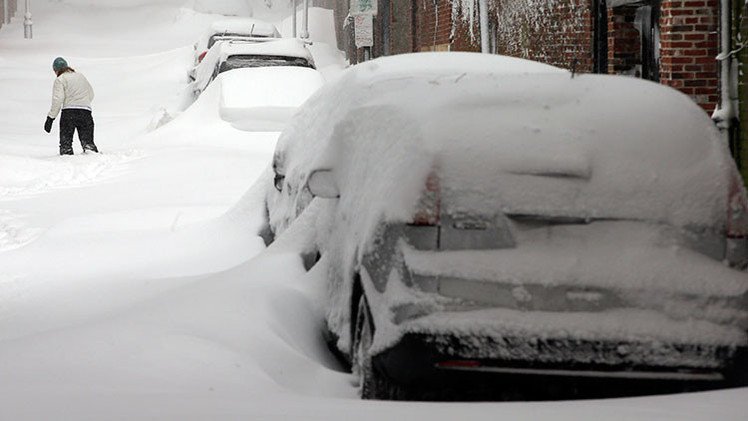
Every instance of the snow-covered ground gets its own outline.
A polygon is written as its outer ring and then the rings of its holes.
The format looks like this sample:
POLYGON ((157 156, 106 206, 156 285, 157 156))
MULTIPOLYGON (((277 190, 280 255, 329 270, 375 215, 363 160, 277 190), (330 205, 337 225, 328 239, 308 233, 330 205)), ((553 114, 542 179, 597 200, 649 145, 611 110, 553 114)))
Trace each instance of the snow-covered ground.
MULTIPOLYGON (((389 419, 566 419, 743 420, 748 412, 748 389, 659 397, 556 403, 510 403, 450 404, 359 402, 351 375, 340 370, 326 351, 319 332, 321 269, 305 273, 290 241, 282 241, 267 250, 256 233, 263 213, 260 190, 278 133, 239 131, 220 118, 216 96, 209 94, 181 113, 194 41, 219 13, 247 15, 273 20, 285 35, 290 32, 286 10, 269 0, 35 0, 33 41, 24 40, 21 13, 0 30, 0 419, 389 419), (59 54, 88 77, 95 89, 96 142, 103 155, 57 156, 57 121, 51 136, 41 130, 50 102, 53 75, 50 62, 59 54)), ((344 65, 333 47, 332 12, 313 9, 311 25, 316 63, 327 78, 333 78, 344 65)))

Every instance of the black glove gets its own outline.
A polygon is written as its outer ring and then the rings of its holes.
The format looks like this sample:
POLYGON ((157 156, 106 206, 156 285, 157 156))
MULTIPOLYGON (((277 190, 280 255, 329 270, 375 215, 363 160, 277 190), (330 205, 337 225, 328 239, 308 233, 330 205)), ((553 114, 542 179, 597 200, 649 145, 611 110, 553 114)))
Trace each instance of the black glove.
POLYGON ((54 119, 49 117, 48 116, 44 125, 44 130, 48 133, 50 133, 52 128, 52 126, 54 119))

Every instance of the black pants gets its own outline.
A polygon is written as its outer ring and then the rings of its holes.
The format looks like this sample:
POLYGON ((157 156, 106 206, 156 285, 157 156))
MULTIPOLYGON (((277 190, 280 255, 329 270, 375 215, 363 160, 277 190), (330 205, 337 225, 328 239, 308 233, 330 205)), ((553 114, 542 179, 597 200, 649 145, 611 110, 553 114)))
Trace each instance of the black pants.
POLYGON ((82 109, 63 109, 61 114, 60 125, 60 155, 73 155, 72 143, 75 130, 77 129, 80 142, 84 151, 88 151, 99 152, 94 142, 94 122, 92 118, 91 111, 82 109))

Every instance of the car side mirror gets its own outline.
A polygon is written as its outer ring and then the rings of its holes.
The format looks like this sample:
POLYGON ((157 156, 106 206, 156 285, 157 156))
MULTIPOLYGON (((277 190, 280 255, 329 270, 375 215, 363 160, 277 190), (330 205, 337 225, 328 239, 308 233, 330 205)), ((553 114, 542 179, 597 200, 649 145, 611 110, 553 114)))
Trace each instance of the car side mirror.
POLYGON ((328 169, 320 169, 312 172, 309 177, 306 184, 308 189, 314 197, 329 198, 340 198, 340 192, 334 178, 332 170, 328 169))

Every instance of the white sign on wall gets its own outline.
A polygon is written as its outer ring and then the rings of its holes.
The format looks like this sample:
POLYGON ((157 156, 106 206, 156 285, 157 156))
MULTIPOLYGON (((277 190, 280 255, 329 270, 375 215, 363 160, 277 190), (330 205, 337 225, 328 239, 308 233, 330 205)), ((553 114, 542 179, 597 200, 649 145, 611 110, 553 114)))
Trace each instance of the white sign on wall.
POLYGON ((354 32, 355 44, 357 48, 368 47, 373 46, 374 37, 373 36, 373 14, 360 14, 358 15, 353 15, 354 23, 354 32))
POLYGON ((361 14, 377 15, 377 0, 350 0, 350 6, 349 15, 353 16, 361 14))

